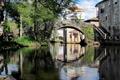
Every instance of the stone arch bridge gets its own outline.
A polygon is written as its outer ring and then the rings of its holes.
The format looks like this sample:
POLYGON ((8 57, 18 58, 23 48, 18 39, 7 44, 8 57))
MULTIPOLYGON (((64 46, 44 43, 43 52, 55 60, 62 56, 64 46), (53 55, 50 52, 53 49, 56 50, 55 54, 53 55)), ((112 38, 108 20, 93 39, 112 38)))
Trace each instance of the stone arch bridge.
POLYGON ((81 25, 80 21, 70 20, 59 20, 55 22, 51 37, 51 39, 50 40, 55 42, 59 42, 70 43, 79 43, 84 40, 85 42, 85 37, 84 33, 81 29, 81 25), (79 32, 78 37, 79 37, 78 41, 79 39, 79 42, 68 42, 68 40, 66 39, 69 34, 68 33, 69 30, 73 30, 75 34, 76 33, 79 32), (62 34, 63 36, 63 40, 59 35, 59 30, 64 30, 62 32, 64 33, 62 34))

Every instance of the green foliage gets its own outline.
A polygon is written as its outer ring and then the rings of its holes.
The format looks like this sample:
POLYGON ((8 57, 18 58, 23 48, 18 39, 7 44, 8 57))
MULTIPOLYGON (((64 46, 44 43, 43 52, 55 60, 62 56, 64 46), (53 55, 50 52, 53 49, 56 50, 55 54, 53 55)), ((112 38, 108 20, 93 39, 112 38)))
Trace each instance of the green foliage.
POLYGON ((15 43, 16 42, 24 46, 34 47, 39 46, 39 43, 38 43, 29 37, 25 36, 21 37, 17 37, 19 38, 15 39, 15 43))
POLYGON ((25 1, 21 3, 12 3, 6 4, 9 6, 6 6, 7 10, 11 15, 12 17, 17 16, 19 17, 17 18, 21 18, 18 16, 22 16, 23 27, 24 26, 33 26, 35 18, 38 22, 42 22, 41 21, 43 22, 49 20, 54 20, 54 18, 56 18, 54 14, 53 15, 53 10, 52 12, 49 8, 45 7, 39 3, 35 3, 37 4, 37 6, 36 8, 34 4, 30 4, 26 1, 25 3, 25 1))
POLYGON ((82 29, 85 34, 85 35, 88 40, 94 40, 94 33, 93 26, 92 25, 88 25, 82 29))
POLYGON ((94 57, 94 47, 89 47, 89 45, 86 49, 86 54, 84 55, 84 59, 87 64, 89 64, 93 63, 94 57))
POLYGON ((63 9, 69 5, 69 3, 73 1, 74 0, 39 0, 39 3, 45 7, 50 9, 54 14, 54 15, 58 15, 63 9))
POLYGON ((17 25, 18 26, 15 22, 16 21, 8 20, 4 23, 4 31, 8 32, 12 32, 13 30, 17 29, 17 25))
POLYGON ((29 26, 33 24, 33 20, 31 16, 31 15, 34 11, 32 9, 33 7, 29 4, 26 2, 22 2, 24 3, 7 3, 6 6, 7 4, 6 8, 7 12, 9 12, 11 17, 16 20, 17 23, 20 23, 20 16, 22 16, 22 21, 24 24, 25 25, 29 26))
POLYGON ((56 18, 52 11, 49 10, 49 9, 42 6, 40 6, 39 9, 40 9, 39 12, 40 17, 42 20, 43 21, 54 20, 56 18))
POLYGON ((24 55, 28 55, 34 51, 35 49, 36 51, 36 48, 30 47, 23 47, 25 48, 21 48, 16 52, 21 54, 21 50, 23 54, 24 55))
MULTIPOLYGON (((33 2, 29 3, 27 0, 23 0, 25 1, 14 3, 6 3, 7 6, 5 6, 7 11, 8 13, 9 11, 10 16, 15 20, 18 25, 19 31, 20 33, 21 28, 20 27, 33 27, 34 33, 35 35, 34 39, 37 40, 36 38, 39 38, 40 41, 45 41, 49 39, 47 38, 49 38, 53 28, 52 29, 53 25, 52 23, 55 21, 56 17, 57 19, 58 14, 60 14, 62 10, 63 9, 69 5, 69 3, 73 0, 30 0, 33 2), (21 25, 22 22, 22 26, 21 25)), ((30 41, 30 40, 24 37, 22 38, 16 40, 18 43, 20 40, 21 45, 22 44, 26 43, 24 44, 28 45, 27 42, 33 43, 31 42, 30 41)), ((10 31, 10 27, 8 26, 12 25, 7 23, 6 25, 6 29, 9 31, 10 31)), ((29 28, 24 28, 27 29, 29 28)), ((24 32, 24 31, 21 31, 23 32, 24 32)), ((25 29, 22 29, 23 30, 25 29)))
POLYGON ((30 4, 26 3, 20 3, 18 4, 13 4, 16 6, 18 13, 19 11, 20 16, 22 16, 22 22, 26 25, 30 26, 33 25, 33 20, 31 16, 33 13, 32 7, 33 8, 30 4))

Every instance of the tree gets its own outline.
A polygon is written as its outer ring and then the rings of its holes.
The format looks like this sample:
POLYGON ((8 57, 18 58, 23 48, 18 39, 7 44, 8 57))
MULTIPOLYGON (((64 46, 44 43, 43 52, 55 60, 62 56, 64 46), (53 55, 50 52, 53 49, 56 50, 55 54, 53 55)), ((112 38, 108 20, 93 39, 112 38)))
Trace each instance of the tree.
POLYGON ((69 3, 73 1, 74 0, 41 0, 37 1, 41 3, 40 4, 47 8, 49 8, 54 14, 54 15, 58 16, 59 12, 60 14, 61 12, 64 8, 68 7, 69 3))
POLYGON ((28 2, 21 2, 17 3, 6 3, 5 9, 6 7, 6 12, 9 13, 9 16, 13 17, 11 18, 15 20, 18 25, 19 29, 19 33, 21 37, 22 35, 22 30, 23 32, 22 27, 23 25, 24 27, 27 26, 27 27, 29 26, 33 26, 33 20, 31 16, 32 12, 33 14, 32 10, 33 12, 32 7, 28 2))
POLYGON ((53 24, 54 20, 58 17, 58 13, 59 15, 63 9, 69 5, 69 3, 73 0, 36 0, 34 1, 35 11, 35 15, 34 15, 35 17, 34 21, 35 20, 34 24, 35 22, 34 29, 36 34, 35 34, 36 36, 39 31, 39 35, 42 35, 41 38, 45 38, 41 40, 43 40, 47 37, 49 38, 53 28, 53 24), (38 26, 43 24, 44 25, 44 29, 41 30, 42 27, 43 29, 43 26, 38 26))
POLYGON ((29 27, 29 26, 34 28, 35 38, 36 40, 36 38, 40 38, 40 40, 44 40, 45 38, 49 38, 52 30, 53 28, 53 24, 55 20, 58 16, 58 14, 60 14, 62 10, 63 9, 69 5, 69 3, 73 0, 31 0, 31 2, 30 4, 29 2, 25 0, 21 2, 7 3, 6 6, 7 4, 6 8, 7 10, 15 21, 16 21, 17 24, 19 24, 19 29, 21 33, 22 28, 21 30, 22 26, 25 27, 29 27))

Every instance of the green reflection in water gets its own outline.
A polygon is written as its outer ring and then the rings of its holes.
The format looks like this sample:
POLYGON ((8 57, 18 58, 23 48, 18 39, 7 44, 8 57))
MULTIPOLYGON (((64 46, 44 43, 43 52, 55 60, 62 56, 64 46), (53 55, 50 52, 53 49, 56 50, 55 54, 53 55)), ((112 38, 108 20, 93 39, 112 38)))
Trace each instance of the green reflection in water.
POLYGON ((23 61, 22 66, 21 70, 22 68, 21 78, 24 80, 58 80, 58 74, 56 69, 55 68, 54 63, 52 59, 52 56, 50 55, 49 48, 47 47, 42 47, 39 49, 27 51, 29 50, 29 48, 26 52, 26 49, 23 49, 18 52, 22 52, 20 53, 24 55, 22 57, 23 61))
MULTIPOLYGON (((65 52, 64 45, 58 44, 57 44, 50 46, 50 48, 48 47, 42 47, 38 49, 28 48, 23 48, 16 51, 10 51, 12 50, 6 51, 1 52, 1 55, 3 55, 5 63, 5 64, 9 65, 10 64, 14 65, 18 65, 16 69, 18 69, 17 72, 16 77, 14 77, 18 80, 50 80, 59 80, 60 74, 60 66, 58 66, 62 64, 62 63, 57 63, 56 58, 60 57, 59 56, 58 54, 64 54, 65 52), (51 54, 50 52, 51 50, 51 54), (64 51, 61 51, 62 50, 64 51)), ((65 65, 63 66, 67 66, 68 67, 65 67, 69 69, 66 69, 70 71, 68 66, 73 69, 73 67, 75 71, 79 69, 81 69, 81 63, 87 65, 92 63, 94 58, 94 48, 92 47, 81 47, 81 46, 77 44, 77 47, 76 44, 72 44, 71 46, 70 44, 65 47, 67 47, 67 51, 66 56, 67 60, 70 61, 74 59, 76 59, 77 60, 72 63, 68 63, 65 65), (84 54, 84 56, 80 58, 78 57, 84 54)), ((63 56, 64 59, 64 55, 59 55, 61 56, 63 56)), ((62 59, 62 57, 61 58, 58 59, 62 59)), ((62 69, 63 65, 61 67, 62 69)), ((78 72, 79 74, 79 71, 78 72)))
POLYGON ((89 46, 87 47, 86 48, 86 52, 83 59, 84 60, 84 64, 87 64, 88 65, 93 63, 94 61, 94 47, 89 46))

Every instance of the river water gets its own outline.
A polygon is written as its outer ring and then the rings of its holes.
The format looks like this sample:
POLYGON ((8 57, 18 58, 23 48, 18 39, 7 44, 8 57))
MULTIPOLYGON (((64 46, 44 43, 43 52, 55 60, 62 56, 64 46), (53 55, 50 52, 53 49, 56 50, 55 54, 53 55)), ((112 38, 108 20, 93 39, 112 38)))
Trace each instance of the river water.
POLYGON ((98 47, 88 46, 84 47, 78 44, 62 44, 56 43, 54 44, 50 44, 49 47, 42 47, 38 49, 28 48, 24 48, 17 50, 7 50, 5 51, 1 50, 0 53, 0 80, 120 80, 120 72, 119 68, 120 62, 120 47, 118 46, 102 46, 98 47))

